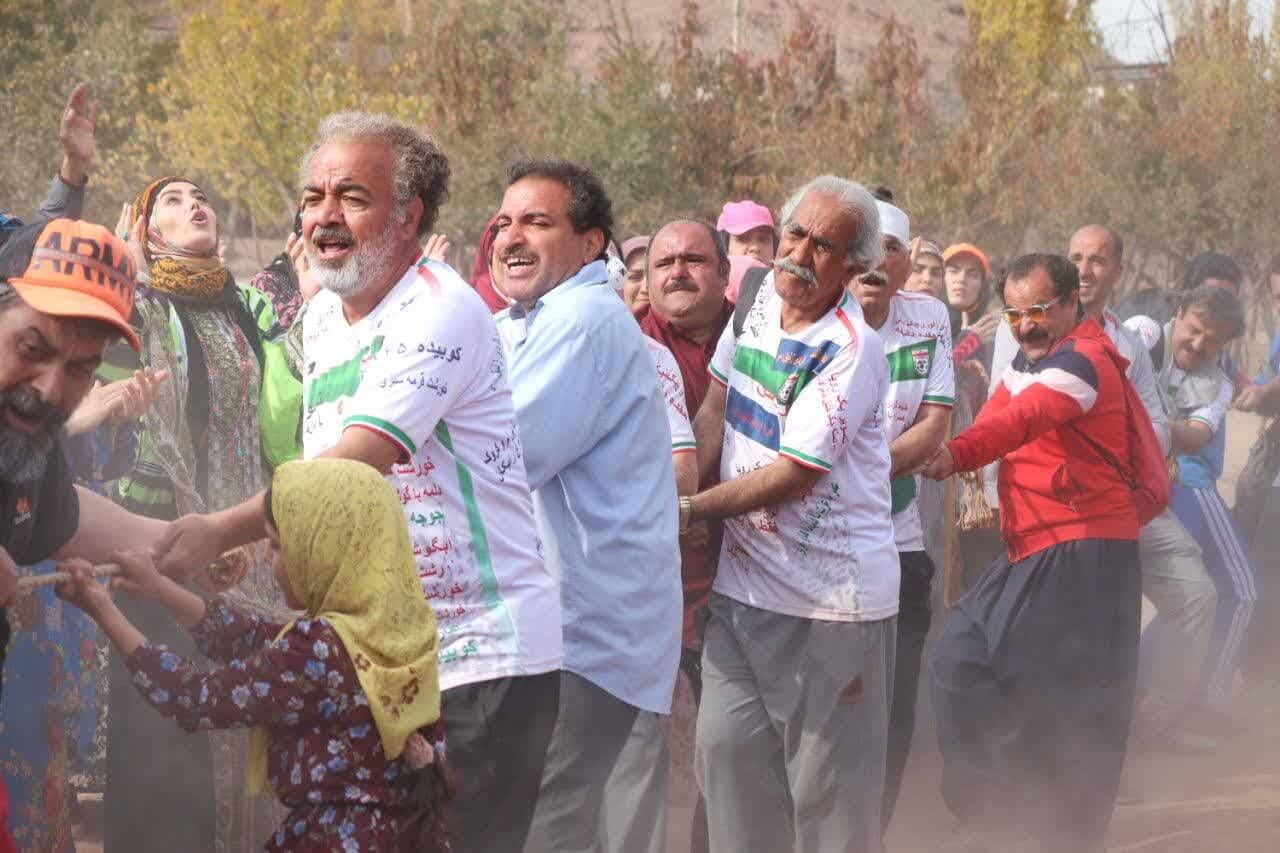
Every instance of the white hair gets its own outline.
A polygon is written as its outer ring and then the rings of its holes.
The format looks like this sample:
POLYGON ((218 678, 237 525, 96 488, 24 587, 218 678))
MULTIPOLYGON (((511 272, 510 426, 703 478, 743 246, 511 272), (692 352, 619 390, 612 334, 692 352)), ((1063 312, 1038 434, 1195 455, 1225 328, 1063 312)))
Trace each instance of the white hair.
POLYGON ((813 179, 794 193, 782 208, 782 226, 784 230, 791 222, 794 211, 808 193, 818 193, 832 197, 839 201, 845 213, 858 224, 858 236, 846 247, 846 265, 860 265, 867 269, 876 269, 883 258, 883 243, 879 214, 874 197, 861 184, 831 175, 825 175, 813 179))

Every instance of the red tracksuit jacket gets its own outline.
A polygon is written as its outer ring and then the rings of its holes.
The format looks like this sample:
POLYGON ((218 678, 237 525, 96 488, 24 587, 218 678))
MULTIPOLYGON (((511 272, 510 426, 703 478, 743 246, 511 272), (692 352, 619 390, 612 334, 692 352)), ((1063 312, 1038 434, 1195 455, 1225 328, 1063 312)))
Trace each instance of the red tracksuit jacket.
POLYGON ((1137 540, 1139 527, 1130 488, 1118 473, 1080 433, 1104 448, 1119 465, 1129 466, 1127 416, 1121 379, 1128 364, 1095 320, 1087 318, 1035 365, 1020 351, 970 428, 948 443, 957 471, 972 471, 1000 458, 998 483, 1001 530, 1012 563, 1060 542, 1092 538, 1137 540))

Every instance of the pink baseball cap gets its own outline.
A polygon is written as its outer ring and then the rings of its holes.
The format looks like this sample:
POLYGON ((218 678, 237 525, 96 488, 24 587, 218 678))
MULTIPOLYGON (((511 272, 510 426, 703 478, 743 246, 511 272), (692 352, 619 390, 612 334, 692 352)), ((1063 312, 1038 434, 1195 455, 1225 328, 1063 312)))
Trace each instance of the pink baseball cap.
POLYGON ((633 252, 646 249, 650 242, 650 237, 646 235, 631 238, 622 243, 621 248, 621 259, 625 263, 633 252))
POLYGON ((725 203, 717 223, 717 229, 738 236, 756 228, 763 227, 774 229, 774 221, 768 208, 749 200, 725 203))

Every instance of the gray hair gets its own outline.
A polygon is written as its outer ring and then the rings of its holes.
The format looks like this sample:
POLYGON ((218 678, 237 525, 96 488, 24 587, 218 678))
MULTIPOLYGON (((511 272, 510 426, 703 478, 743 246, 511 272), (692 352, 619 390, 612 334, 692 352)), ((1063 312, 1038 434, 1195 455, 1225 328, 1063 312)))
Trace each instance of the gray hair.
POLYGON ((810 181, 793 194, 783 207, 781 216, 783 231, 790 223, 794 211, 808 193, 818 193, 832 197, 839 201, 846 214, 855 219, 859 226, 858 237, 847 246, 846 265, 863 265, 867 269, 876 269, 883 258, 883 243, 879 214, 874 197, 861 184, 831 175, 824 175, 810 181))
POLYGON ((377 141, 388 145, 394 151, 396 162, 393 184, 396 208, 403 221, 407 205, 416 197, 423 201, 424 210, 416 231, 420 237, 430 232, 436 223, 439 209, 449 197, 450 166, 447 158, 434 138, 412 126, 385 114, 353 111, 330 114, 321 122, 316 139, 300 161, 300 183, 305 187, 311 162, 315 154, 323 145, 337 141, 377 141))

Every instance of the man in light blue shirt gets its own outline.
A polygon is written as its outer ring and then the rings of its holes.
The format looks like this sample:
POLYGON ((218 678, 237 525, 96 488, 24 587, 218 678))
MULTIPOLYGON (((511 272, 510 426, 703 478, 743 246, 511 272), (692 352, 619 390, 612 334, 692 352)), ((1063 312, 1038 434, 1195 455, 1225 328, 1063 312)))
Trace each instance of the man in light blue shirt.
POLYGON ((664 400, 639 328, 611 287, 603 258, 613 228, 611 206, 600 180, 586 169, 561 160, 528 160, 515 163, 495 226, 493 280, 498 290, 516 303, 496 318, 509 362, 509 376, 546 562, 560 578, 564 626, 564 657, 559 712, 526 851, 593 851, 598 843, 603 788, 638 714, 669 712, 680 649, 682 601, 676 494, 664 400))

